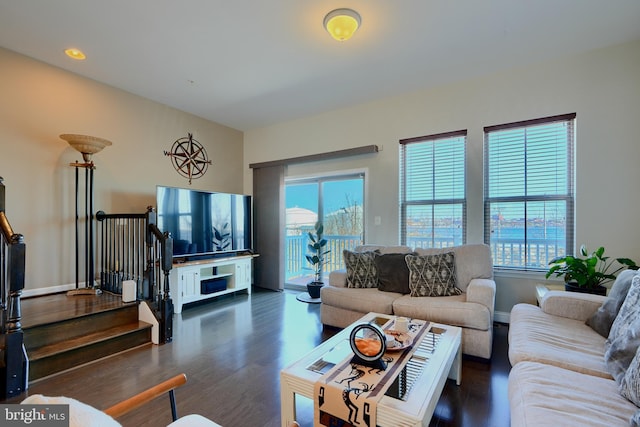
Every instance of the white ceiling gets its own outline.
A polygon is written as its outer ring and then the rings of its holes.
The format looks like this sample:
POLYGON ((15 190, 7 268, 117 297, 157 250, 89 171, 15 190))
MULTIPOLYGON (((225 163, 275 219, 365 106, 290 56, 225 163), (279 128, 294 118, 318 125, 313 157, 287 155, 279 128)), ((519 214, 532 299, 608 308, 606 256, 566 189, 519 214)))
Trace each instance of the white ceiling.
POLYGON ((587 50, 640 39, 640 0, 199 0, 0 0, 0 46, 36 59, 239 130, 247 130, 389 96, 587 50), (342 43, 332 40, 322 26, 323 18, 332 8, 351 7, 362 15, 362 26, 351 40, 342 43), (83 62, 72 61, 63 54, 65 47, 80 47, 89 57, 83 62))

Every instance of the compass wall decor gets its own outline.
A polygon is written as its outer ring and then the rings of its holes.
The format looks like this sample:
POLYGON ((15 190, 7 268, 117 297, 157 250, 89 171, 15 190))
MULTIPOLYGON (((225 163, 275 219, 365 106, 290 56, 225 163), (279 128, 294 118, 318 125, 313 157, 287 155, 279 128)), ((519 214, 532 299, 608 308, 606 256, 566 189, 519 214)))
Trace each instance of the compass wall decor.
POLYGON ((182 176, 188 179, 191 185, 192 179, 198 179, 205 174, 209 165, 212 163, 208 158, 205 148, 196 140, 193 137, 192 133, 188 133, 189 136, 180 138, 173 143, 170 151, 164 151, 165 155, 170 157, 175 170, 182 176))

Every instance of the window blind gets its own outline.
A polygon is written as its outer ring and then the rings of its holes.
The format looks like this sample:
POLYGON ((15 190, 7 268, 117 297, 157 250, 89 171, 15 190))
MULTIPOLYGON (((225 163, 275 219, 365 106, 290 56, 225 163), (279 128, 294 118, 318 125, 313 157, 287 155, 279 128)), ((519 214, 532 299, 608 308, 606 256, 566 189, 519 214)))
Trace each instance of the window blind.
POLYGON ((402 244, 414 247, 447 247, 463 244, 466 240, 466 197, 465 180, 466 130, 400 140, 400 240, 402 244))
POLYGON ((509 268, 546 269, 550 260, 555 257, 573 253, 574 240, 574 131, 575 113, 485 128, 485 242, 491 246, 495 265, 509 268))

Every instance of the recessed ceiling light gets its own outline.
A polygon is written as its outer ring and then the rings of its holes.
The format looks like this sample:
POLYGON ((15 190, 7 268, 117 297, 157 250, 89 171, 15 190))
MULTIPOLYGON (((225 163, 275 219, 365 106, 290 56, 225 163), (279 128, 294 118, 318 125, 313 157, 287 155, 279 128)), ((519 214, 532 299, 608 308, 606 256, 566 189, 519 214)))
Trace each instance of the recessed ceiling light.
POLYGON ((82 60, 86 59, 86 55, 80 50, 76 48, 70 48, 65 50, 65 54, 71 58, 74 59, 78 60, 82 60))

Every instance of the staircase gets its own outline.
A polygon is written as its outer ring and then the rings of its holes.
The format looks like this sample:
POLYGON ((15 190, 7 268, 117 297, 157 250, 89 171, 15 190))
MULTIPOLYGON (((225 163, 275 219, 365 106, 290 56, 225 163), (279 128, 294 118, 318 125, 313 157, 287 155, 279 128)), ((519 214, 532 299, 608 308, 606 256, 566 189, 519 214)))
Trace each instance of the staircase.
MULTIPOLYGON (((137 281, 136 298, 149 306, 150 311, 157 321, 154 342, 171 343, 173 306, 169 291, 169 275, 172 268, 172 239, 169 233, 160 231, 156 225, 157 216, 150 206, 145 214, 96 214, 96 219, 108 225, 119 224, 118 233, 101 233, 107 240, 102 241, 100 279, 116 277, 122 279, 117 283, 100 282, 106 292, 99 295, 76 295, 58 294, 27 298, 21 297, 25 286, 25 263, 26 243, 23 235, 14 232, 6 215, 5 186, 0 176, 0 399, 15 397, 25 392, 29 382, 85 364, 133 348, 151 344, 152 325, 138 321, 138 303, 124 304, 120 296, 122 280, 133 280, 137 281), (135 233, 124 233, 123 223, 130 224, 135 233), (114 236, 128 236, 129 240, 119 240, 114 236), (132 269, 123 272, 121 265, 132 269)), ((93 256, 91 256, 90 276, 94 282, 93 256)), ((79 254, 76 247, 76 263, 79 254)))
POLYGON ((104 293, 100 295, 81 295, 69 296, 65 294, 58 294, 22 300, 24 341, 30 363, 29 368, 29 382, 60 372, 133 348, 145 345, 151 345, 151 325, 138 320, 138 303, 122 303, 120 296, 104 293))

